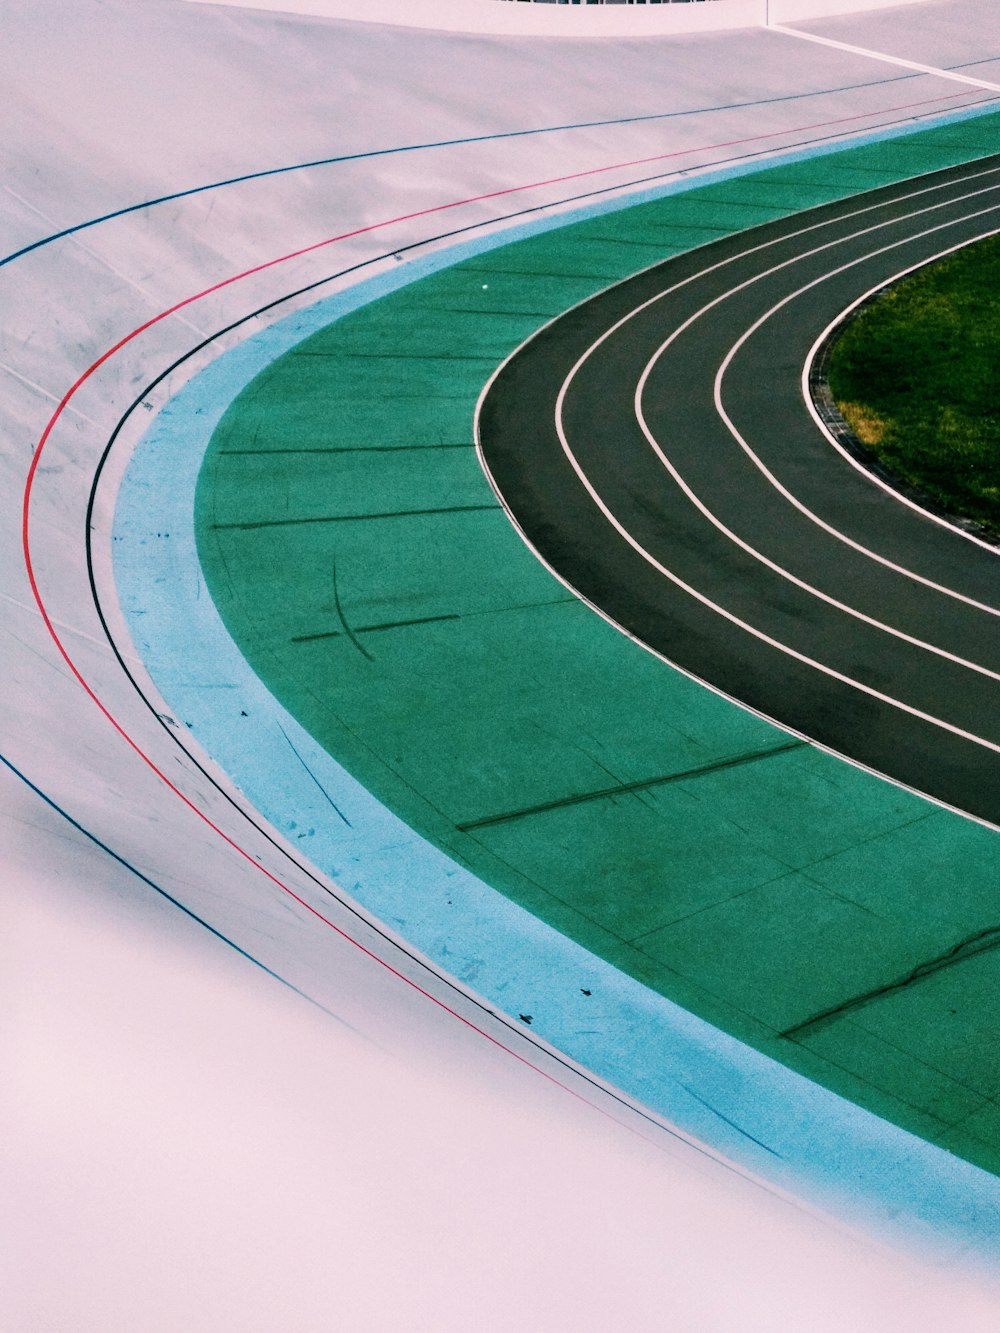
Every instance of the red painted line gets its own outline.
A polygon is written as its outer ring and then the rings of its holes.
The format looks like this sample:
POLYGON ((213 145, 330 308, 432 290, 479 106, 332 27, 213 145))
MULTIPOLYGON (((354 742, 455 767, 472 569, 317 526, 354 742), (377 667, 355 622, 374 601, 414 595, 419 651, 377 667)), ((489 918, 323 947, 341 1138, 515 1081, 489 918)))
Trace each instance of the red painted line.
POLYGON ((177 312, 248 277, 333 244, 397 224, 464 206, 546 186, 675 158, 847 123, 969 95, 966 91, 853 116, 636 159, 505 188, 414 211, 338 234, 243 270, 173 304, 124 335, 82 372, 62 397, 48 421, 36 447, 25 481, 22 508, 22 545, 24 562, 31 591, 46 629, 57 650, 81 688, 134 753, 181 802, 233 850, 283 892, 349 944, 459 1022, 566 1092, 618 1123, 614 1117, 469 1020, 362 944, 296 893, 213 822, 167 776, 126 731, 84 677, 61 640, 48 613, 38 585, 31 554, 30 513, 33 488, 42 454, 60 417, 83 385, 109 360, 140 335, 177 312))

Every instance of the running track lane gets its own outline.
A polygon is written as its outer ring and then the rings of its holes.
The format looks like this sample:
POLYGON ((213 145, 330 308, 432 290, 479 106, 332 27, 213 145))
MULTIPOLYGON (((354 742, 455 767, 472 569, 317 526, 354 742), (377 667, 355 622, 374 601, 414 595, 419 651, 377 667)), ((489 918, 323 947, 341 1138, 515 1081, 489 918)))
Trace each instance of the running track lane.
POLYGON ((884 218, 877 226, 854 227, 849 205, 828 205, 678 257, 607 291, 534 336, 500 371, 480 404, 480 444, 488 472, 530 545, 572 588, 654 652, 776 722, 861 766, 987 822, 1000 823, 995 777, 1000 731, 993 722, 1000 628, 994 608, 996 556, 900 504, 842 465, 800 400, 801 365, 821 328, 862 290, 1000 225, 999 181, 977 189, 968 166, 927 176, 957 197, 908 212, 906 186, 872 192, 884 218), (804 229, 831 229, 835 239, 819 246, 801 237, 804 229), (811 497, 806 508, 787 503, 796 490, 811 497), (825 529, 810 521, 812 510, 831 517, 825 529), (838 539, 842 529, 853 534, 853 548, 838 539), (786 488, 772 486, 774 472, 786 477, 786 488))

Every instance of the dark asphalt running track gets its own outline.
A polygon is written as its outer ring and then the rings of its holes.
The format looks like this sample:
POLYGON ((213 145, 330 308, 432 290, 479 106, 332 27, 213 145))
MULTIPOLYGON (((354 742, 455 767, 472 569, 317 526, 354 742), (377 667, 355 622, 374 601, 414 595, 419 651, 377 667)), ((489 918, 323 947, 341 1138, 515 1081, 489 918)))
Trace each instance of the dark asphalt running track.
POLYGON ((999 155, 801 213, 684 254, 619 284, 558 319, 523 346, 498 372, 480 404, 478 431, 481 454, 496 489, 530 544, 571 587, 656 653, 768 717, 859 763, 970 814, 1000 825, 1000 565, 998 555, 906 506, 844 462, 812 418, 800 387, 803 365, 820 333, 858 297, 915 265, 1000 228, 999 155))

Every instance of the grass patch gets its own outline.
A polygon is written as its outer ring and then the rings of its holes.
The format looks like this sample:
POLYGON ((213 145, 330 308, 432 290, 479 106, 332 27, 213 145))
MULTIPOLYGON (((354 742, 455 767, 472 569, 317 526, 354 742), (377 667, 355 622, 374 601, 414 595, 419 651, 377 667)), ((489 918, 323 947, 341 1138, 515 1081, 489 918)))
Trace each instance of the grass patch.
POLYGON ((951 512, 972 519, 1000 534, 1000 238, 992 237, 969 246, 904 280, 849 323, 833 348, 829 366, 829 387, 848 424, 889 470, 951 512))

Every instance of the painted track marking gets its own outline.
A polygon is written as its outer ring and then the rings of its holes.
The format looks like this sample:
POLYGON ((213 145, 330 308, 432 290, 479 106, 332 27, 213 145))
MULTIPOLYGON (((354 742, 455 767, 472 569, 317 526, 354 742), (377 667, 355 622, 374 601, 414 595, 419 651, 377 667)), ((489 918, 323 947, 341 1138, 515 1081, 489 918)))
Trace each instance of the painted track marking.
MULTIPOLYGON (((642 396, 650 374, 669 347, 703 315, 730 296, 799 261, 888 226, 996 190, 996 185, 872 226, 801 253, 756 275, 721 294, 688 317, 653 354, 640 377, 633 400, 637 421, 652 449, 687 497, 721 533, 755 559, 791 583, 837 609, 877 629, 988 678, 1000 680, 997 672, 901 631, 842 602, 801 579, 767 557, 732 531, 701 501, 663 451, 649 427, 642 408, 642 396)), ((739 347, 770 315, 793 299, 821 282, 871 258, 946 227, 967 222, 967 216, 878 249, 833 270, 782 299, 744 334, 722 364, 715 384, 715 405, 731 434, 775 489, 827 532, 868 556, 919 582, 996 616, 1000 611, 925 578, 870 551, 819 519, 779 483, 735 428, 720 402, 719 387, 723 375, 739 347)), ((756 247, 708 268, 646 300, 610 327, 585 352, 566 377, 563 388, 566 392, 584 365, 599 347, 640 313, 672 293, 712 271, 765 247, 756 247)), ((556 408, 558 428, 562 431, 562 407, 567 393, 561 392, 556 408)), ((838 218, 818 225, 817 229, 846 220, 838 218)))
MULTIPOLYGON (((576 373, 599 343, 594 343, 574 366, 560 388, 555 407, 555 424, 561 447, 567 459, 587 493, 605 518, 636 552, 659 573, 702 604, 740 629, 777 650, 810 667, 897 709, 979 746, 1000 754, 1000 744, 995 743, 895 698, 808 656, 751 625, 696 589, 670 570, 640 543, 615 516, 587 475, 572 449, 564 429, 563 412, 566 397, 576 373)), ((927 234, 969 220, 965 217, 927 230, 927 234)), ((742 440, 720 406, 720 410, 735 438, 742 440)), ((877 625, 902 638, 909 638, 900 632, 885 626, 877 625)), ((717 304, 732 292, 728 292, 704 308, 717 304)), ((644 307, 640 306, 627 317, 624 323, 644 307)), ((884 249, 889 250, 907 242, 898 242, 884 249)), ((795 261, 787 261, 776 268, 782 268, 795 261)), ((617 326, 613 326, 603 337, 609 336, 617 326)), ((996 212, 995 207, 981 212, 984 213, 996 212)), ((972 665, 954 657, 962 665, 972 665)), ((662 299, 665 292, 652 299, 662 299)), ((859 260, 843 267, 852 267, 859 260)), ((946 656, 951 656, 941 650, 936 650, 946 656)), ((918 237, 909 237, 906 241, 910 241, 918 237)), ((822 245, 819 250, 829 248, 822 245)), ((909 639, 913 644, 919 641, 909 639)), ((981 214, 971 214, 973 218, 981 214)), ((720 373, 725 369, 726 361, 720 373)), ((993 676, 993 672, 984 673, 993 676)), ((652 304, 652 300, 644 305, 652 304)))
MULTIPOLYGON (((796 262, 801 259, 857 238, 857 236, 876 230, 907 218, 918 216, 935 208, 948 206, 957 200, 949 200, 922 210, 916 210, 912 213, 886 223, 882 223, 817 247, 769 269, 734 287, 708 303, 678 327, 657 351, 641 377, 636 396, 636 413, 640 426, 657 455, 696 505, 701 508, 700 502, 683 482, 667 459, 651 434, 642 412, 640 399, 642 390, 655 362, 677 338, 703 314, 722 302, 735 292, 742 290, 755 282, 796 262)), ((1000 617, 1000 609, 981 602, 945 585, 941 584, 891 560, 848 536, 819 518, 791 493, 786 491, 736 432, 730 421, 722 411, 720 402, 719 409, 727 425, 751 458, 777 490, 795 507, 818 526, 860 553, 895 572, 982 612, 1000 617)), ((566 383, 569 384, 584 363, 604 342, 636 316, 678 290, 721 268, 732 264, 750 255, 794 238, 878 209, 883 205, 872 205, 853 213, 843 215, 832 222, 827 221, 815 224, 799 231, 785 234, 776 240, 766 242, 760 245, 747 248, 738 254, 712 265, 707 266, 698 272, 646 300, 619 320, 607 330, 591 345, 569 373, 566 383)), ((945 656, 970 669, 979 671, 990 676, 996 675, 992 671, 938 649, 870 618, 810 587, 776 565, 771 565, 774 569, 802 587, 850 614, 854 615, 890 633, 945 656)), ((949 183, 913 192, 911 195, 903 196, 893 202, 903 202, 907 199, 915 198, 935 190, 948 188, 949 183)), ((1000 187, 992 186, 962 197, 972 198, 1000 187)), ((996 173, 1000 168, 993 168, 966 179, 976 179, 978 175, 984 177, 996 173)), ((764 563, 769 563, 762 555, 746 545, 746 550, 764 563)), ((745 545, 727 529, 721 529, 739 545, 745 545)), ((712 522, 716 522, 715 517, 704 508, 704 513, 712 522)), ((964 218, 946 225, 956 225, 969 219, 964 218)), ((525 346, 538 334, 534 334, 521 347, 525 346)), ((880 251, 876 251, 863 258, 869 258, 880 251)), ((517 355, 521 348, 519 347, 511 356, 517 355)), ((906 240, 919 239, 916 235, 906 240)), ((550 327, 553 319, 544 328, 550 327)), ((657 267, 653 264, 650 269, 657 267)))
POLYGON ((895 65, 919 73, 978 87, 1000 93, 1000 84, 971 76, 961 74, 956 71, 912 61, 906 59, 776 23, 768 25, 769 29, 790 36, 895 65))

